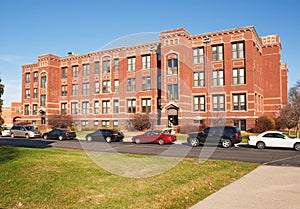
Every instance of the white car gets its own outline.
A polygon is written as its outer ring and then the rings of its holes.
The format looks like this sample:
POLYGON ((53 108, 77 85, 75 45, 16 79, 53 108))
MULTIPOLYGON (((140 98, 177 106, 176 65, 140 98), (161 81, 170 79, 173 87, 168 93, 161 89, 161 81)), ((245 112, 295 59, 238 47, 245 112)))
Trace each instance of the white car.
POLYGON ((2 127, 3 129, 1 132, 1 136, 11 136, 11 134, 10 129, 9 129, 6 127, 2 127))
POLYGON ((259 149, 264 149, 265 147, 269 147, 288 148, 292 148, 298 151, 300 151, 300 139, 298 138, 292 138, 289 136, 281 132, 275 131, 267 131, 255 136, 249 136, 248 143, 248 145, 252 146, 256 146, 259 149))

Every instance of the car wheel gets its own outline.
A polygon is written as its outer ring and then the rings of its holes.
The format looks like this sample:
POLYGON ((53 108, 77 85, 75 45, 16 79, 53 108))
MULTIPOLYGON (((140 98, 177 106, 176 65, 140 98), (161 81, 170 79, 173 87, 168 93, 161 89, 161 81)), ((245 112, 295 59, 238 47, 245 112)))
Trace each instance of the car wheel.
POLYGON ((140 144, 141 142, 140 138, 136 138, 135 141, 136 144, 140 144))
POLYGON ((63 136, 59 136, 58 138, 61 142, 63 140, 63 136))
POLYGON ((296 143, 294 146, 294 148, 296 151, 300 151, 300 143, 296 143))
POLYGON ((223 138, 221 142, 221 144, 223 148, 227 148, 231 147, 232 143, 230 139, 224 138, 223 138))
POLYGON ((49 139, 48 138, 47 135, 44 135, 43 138, 45 140, 49 139))
POLYGON ((264 149, 265 147, 265 143, 263 142, 258 142, 256 145, 257 148, 260 149, 264 149))
POLYGON ((191 138, 189 141, 190 145, 193 147, 199 146, 200 143, 198 139, 196 138, 191 138))
POLYGON ((13 133, 11 133, 11 138, 14 138, 15 137, 13 133))
POLYGON ((111 137, 106 137, 105 139, 107 143, 110 143, 112 141, 111 137))
POLYGON ((29 139, 29 135, 27 133, 25 136, 26 139, 29 139))
POLYGON ((165 143, 163 139, 159 139, 158 142, 159 145, 163 145, 165 143))
POLYGON ((92 141, 92 137, 91 136, 87 136, 86 139, 88 141, 92 141))

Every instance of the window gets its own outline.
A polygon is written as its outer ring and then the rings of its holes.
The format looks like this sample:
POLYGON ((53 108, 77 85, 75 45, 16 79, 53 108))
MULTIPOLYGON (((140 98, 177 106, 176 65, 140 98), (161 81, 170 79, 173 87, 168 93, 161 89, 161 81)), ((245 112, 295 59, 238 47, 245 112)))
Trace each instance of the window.
POLYGON ((108 100, 104 100, 106 101, 102 101, 102 113, 105 114, 110 113, 110 101, 108 100))
POLYGON ((110 60, 104 60, 103 63, 103 67, 102 65, 103 69, 103 74, 109 74, 110 72, 110 60))
POLYGON ((102 126, 103 128, 110 127, 110 123, 109 120, 102 120, 102 126))
POLYGON ((31 114, 36 115, 38 114, 37 108, 37 104, 33 104, 32 108, 33 106, 33 113, 31 114))
POLYGON ((113 123, 113 127, 116 128, 119 126, 118 120, 114 120, 113 123))
POLYGON ((158 75, 157 78, 157 86, 158 90, 161 90, 161 82, 162 84, 161 79, 161 75, 158 75))
POLYGON ((37 98, 38 94, 38 90, 39 89, 35 88, 33 90, 33 98, 37 98))
POLYGON ((94 127, 98 127, 99 123, 99 121, 98 120, 94 120, 94 127))
POLYGON ((212 61, 222 61, 223 59, 223 45, 215 45, 217 46, 212 46, 212 61))
POLYGON ((88 120, 82 120, 81 123, 82 127, 87 127, 88 125, 88 120))
POLYGON ((128 79, 127 80, 127 91, 132 92, 136 91, 136 79, 134 78, 130 78, 128 79))
POLYGON ((76 102, 72 102, 71 105, 71 114, 73 115, 77 115, 78 113, 78 103, 76 102))
POLYGON ((30 89, 26 89, 25 92, 25 99, 30 99, 30 89))
POLYGON ((26 73, 25 76, 25 83, 30 83, 30 73, 26 73))
POLYGON ((205 85, 205 73, 203 72, 194 72, 194 87, 204 87, 205 85))
POLYGON ((205 112, 205 96, 194 96, 194 111, 198 111, 205 112))
POLYGON ((67 85, 62 85, 61 90, 61 95, 63 96, 67 96, 67 85))
POLYGON ((83 76, 89 76, 90 72, 90 65, 88 64, 83 64, 83 72, 82 70, 83 76))
POLYGON ((73 78, 77 78, 78 76, 78 66, 76 65, 77 66, 72 66, 72 76, 73 78))
POLYGON ((246 83, 245 76, 245 69, 243 68, 235 68, 233 69, 232 78, 232 83, 233 85, 244 84, 246 83))
POLYGON ((67 103, 61 103, 61 115, 66 115, 67 113, 67 103))
POLYGON ((237 59, 244 58, 244 42, 240 42, 236 43, 232 43, 232 59, 237 59))
POLYGON ((85 114, 83 115, 89 114, 89 102, 82 102, 82 114, 85 114))
POLYGON ((25 105, 24 108, 24 115, 29 115, 30 113, 29 105, 25 105))
POLYGON ((178 60, 176 59, 170 59, 167 61, 168 65, 168 74, 170 75, 174 74, 178 74, 178 60))
POLYGON ((62 79, 66 79, 67 77, 68 70, 67 72, 68 68, 67 67, 63 67, 61 73, 62 71, 61 77, 62 79))
POLYGON ((100 84, 97 80, 95 83, 94 89, 95 88, 94 90, 95 94, 101 93, 100 92, 100 84))
POLYGON ((110 93, 111 91, 111 85, 109 80, 105 81, 103 81, 103 91, 101 92, 106 93, 110 93))
POLYGON ((178 100, 178 84, 171 84, 173 85, 168 85, 168 100, 178 100))
POLYGON ((119 92, 119 80, 114 80, 114 92, 119 92))
POLYGON ((142 69, 150 69, 151 66, 150 61, 150 55, 143 55, 142 58, 142 69))
POLYGON ((202 47, 197 47, 199 48, 194 48, 193 51, 193 63, 195 64, 204 63, 204 48, 202 47))
POLYGON ((77 96, 78 94, 78 84, 72 84, 72 96, 77 96))
POLYGON ((151 78, 149 77, 143 77, 142 80, 142 91, 145 91, 150 90, 151 86, 151 78))
POLYGON ((128 113, 136 113, 136 100, 134 99, 129 99, 128 101, 127 99, 127 103, 128 113))
POLYGON ((83 95, 89 95, 89 83, 83 83, 83 87, 82 92, 83 95))
POLYGON ((136 57, 129 57, 127 60, 127 64, 128 66, 127 67, 128 71, 135 71, 136 65, 136 57))
POLYGON ((242 94, 233 94, 233 110, 238 111, 245 111, 246 109, 246 94, 244 93, 242 94))
POLYGON ((113 113, 119 113, 119 100, 115 100, 117 99, 113 100, 113 113))
POLYGON ((99 101, 94 101, 94 114, 99 114, 99 101))
POLYGON ((100 70, 100 66, 99 61, 97 61, 93 64, 95 64, 95 72, 93 73, 98 74, 99 74, 100 70))
POLYGON ((115 59, 114 60, 114 71, 115 73, 119 72, 119 59, 117 58, 115 59))
POLYGON ((211 85, 216 86, 223 86, 224 84, 224 71, 222 70, 213 70, 212 74, 213 80, 213 84, 211 85))
POLYGON ((38 82, 38 72, 36 70, 34 73, 34 82, 38 82))
POLYGON ((46 76, 42 76, 41 79, 41 88, 46 88, 46 76))
POLYGON ((225 111, 225 95, 213 95, 212 98, 213 107, 213 111, 225 111))
POLYGON ((150 113, 151 111, 151 99, 149 98, 145 99, 142 99, 142 112, 145 113, 150 113))
POLYGON ((45 107, 46 105, 46 95, 41 95, 40 106, 45 107))
POLYGON ((234 120, 234 126, 238 127, 241 131, 246 131, 246 120, 234 120))

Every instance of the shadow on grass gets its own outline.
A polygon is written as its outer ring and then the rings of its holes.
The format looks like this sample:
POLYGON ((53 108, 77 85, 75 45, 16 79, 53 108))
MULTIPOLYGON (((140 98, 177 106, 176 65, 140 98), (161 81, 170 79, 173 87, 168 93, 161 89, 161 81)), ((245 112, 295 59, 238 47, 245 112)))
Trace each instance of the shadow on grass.
POLYGON ((5 163, 14 159, 19 155, 19 152, 15 147, 5 146, 0 145, 0 164, 5 163))
POLYGON ((14 147, 20 147, 39 148, 47 148, 52 146, 49 144, 54 143, 50 141, 46 141, 35 139, 20 139, 2 138, 4 137, 0 138, 0 163, 5 163, 9 161, 14 159, 14 158, 18 157, 19 153, 19 150, 14 147))

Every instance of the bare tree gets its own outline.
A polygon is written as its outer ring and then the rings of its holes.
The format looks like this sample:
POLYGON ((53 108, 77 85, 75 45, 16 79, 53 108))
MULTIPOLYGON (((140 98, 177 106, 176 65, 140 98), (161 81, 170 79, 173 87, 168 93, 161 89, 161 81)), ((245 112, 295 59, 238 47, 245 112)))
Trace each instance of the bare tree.
POLYGON ((292 128, 296 128, 296 134, 297 138, 299 138, 299 134, 300 116, 300 81, 297 81, 297 82, 294 87, 290 88, 289 93, 289 103, 281 109, 278 119, 278 120, 284 127, 289 129, 290 130, 292 128))

